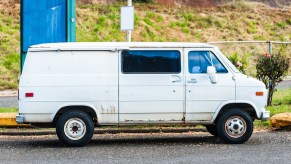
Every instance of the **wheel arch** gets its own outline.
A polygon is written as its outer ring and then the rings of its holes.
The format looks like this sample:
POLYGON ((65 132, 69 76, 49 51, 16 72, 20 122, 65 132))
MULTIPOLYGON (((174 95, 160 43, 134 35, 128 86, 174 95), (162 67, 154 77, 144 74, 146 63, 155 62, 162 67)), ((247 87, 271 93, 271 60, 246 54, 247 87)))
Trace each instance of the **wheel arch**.
POLYGON ((228 102, 230 103, 226 103, 222 105, 221 105, 215 113, 211 121, 215 123, 221 114, 222 114, 226 111, 236 108, 236 109, 240 109, 246 112, 254 119, 258 119, 259 117, 258 111, 257 110, 254 104, 253 104, 249 102, 228 102))
POLYGON ((53 122, 54 126, 56 122, 61 115, 66 112, 72 110, 77 110, 82 111, 88 114, 93 120, 94 124, 97 124, 98 122, 98 113, 97 113, 95 108, 89 105, 66 105, 61 107, 60 107, 58 111, 54 114, 53 122))

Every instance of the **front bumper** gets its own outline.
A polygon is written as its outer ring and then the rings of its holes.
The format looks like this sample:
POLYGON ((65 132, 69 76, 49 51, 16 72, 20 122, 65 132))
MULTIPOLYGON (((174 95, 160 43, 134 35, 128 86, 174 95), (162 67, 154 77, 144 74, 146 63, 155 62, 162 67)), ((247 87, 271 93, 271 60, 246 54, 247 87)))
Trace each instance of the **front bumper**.
POLYGON ((23 124, 24 122, 24 116, 22 115, 16 115, 16 120, 17 124, 23 124))
POLYGON ((269 111, 265 110, 267 111, 262 112, 261 120, 263 121, 267 121, 270 117, 270 111, 269 111))

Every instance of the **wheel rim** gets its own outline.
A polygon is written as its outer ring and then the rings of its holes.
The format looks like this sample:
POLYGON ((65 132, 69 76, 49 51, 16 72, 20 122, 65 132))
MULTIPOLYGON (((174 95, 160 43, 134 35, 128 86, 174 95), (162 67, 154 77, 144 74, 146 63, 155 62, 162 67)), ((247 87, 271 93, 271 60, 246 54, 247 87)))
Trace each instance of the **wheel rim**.
POLYGON ((83 120, 82 120, 78 118, 72 118, 67 121, 66 122, 64 126, 64 131, 66 136, 72 140, 78 140, 80 139, 85 135, 86 131, 86 126, 83 120))
POLYGON ((245 134, 247 127, 245 120, 241 117, 237 116, 234 116, 230 118, 226 121, 225 126, 225 130, 227 134, 228 135, 233 138, 238 138, 245 134))

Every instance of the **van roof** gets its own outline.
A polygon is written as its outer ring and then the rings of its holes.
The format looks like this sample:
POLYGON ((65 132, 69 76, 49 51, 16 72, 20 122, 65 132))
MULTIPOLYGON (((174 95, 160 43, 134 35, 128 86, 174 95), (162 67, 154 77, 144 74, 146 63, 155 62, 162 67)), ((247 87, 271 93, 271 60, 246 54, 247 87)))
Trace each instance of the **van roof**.
POLYGON ((73 42, 70 42, 66 43, 52 43, 42 44, 30 46, 29 51, 40 51, 61 50, 117 50, 121 49, 140 48, 149 48, 147 47, 156 48, 204 48, 208 47, 209 48, 214 47, 214 46, 204 43, 200 43, 180 42, 73 42))

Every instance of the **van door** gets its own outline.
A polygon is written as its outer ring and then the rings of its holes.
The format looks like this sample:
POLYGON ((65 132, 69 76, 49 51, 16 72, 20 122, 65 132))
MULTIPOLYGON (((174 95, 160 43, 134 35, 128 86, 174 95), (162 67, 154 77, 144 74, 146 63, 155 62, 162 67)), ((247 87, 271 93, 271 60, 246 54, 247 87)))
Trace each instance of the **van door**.
POLYGON ((184 83, 182 66, 183 64, 182 49, 136 49, 132 50, 122 50, 119 57, 120 61, 119 80, 119 123, 155 123, 184 122, 184 93, 185 91, 183 83, 184 83))
POLYGON ((233 79, 233 75, 223 63, 223 60, 218 57, 213 49, 197 48, 193 48, 191 49, 185 49, 184 53, 185 59, 185 67, 186 91, 186 122, 197 121, 210 121, 212 118, 217 108, 224 102, 230 100, 235 100, 235 82, 233 79), (207 74, 207 66, 214 66, 216 70, 217 83, 212 83, 209 76, 207 74))

